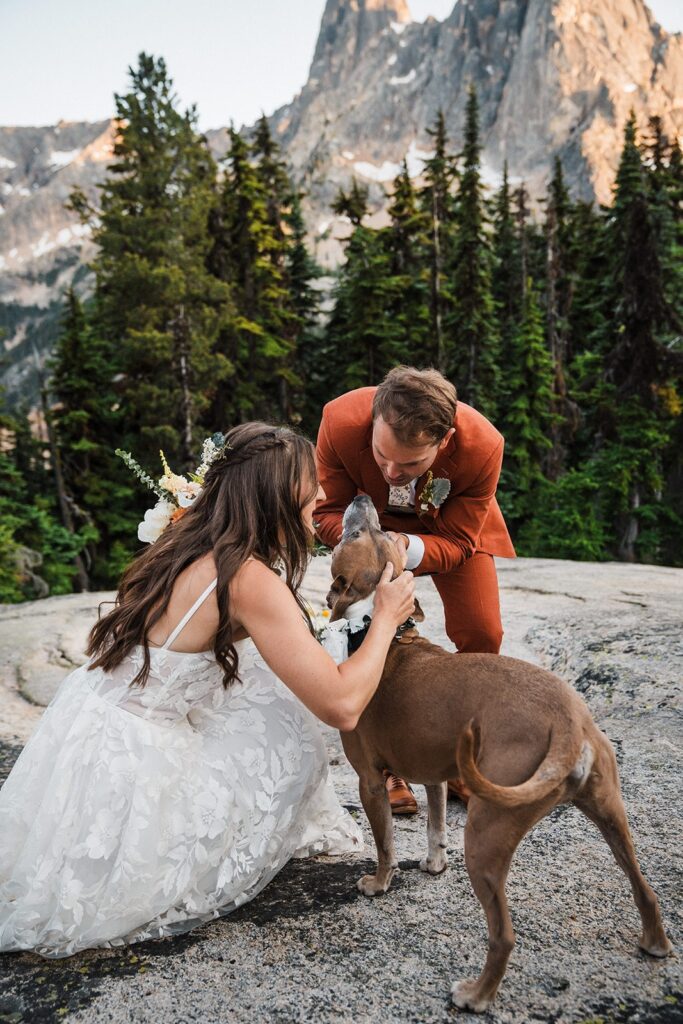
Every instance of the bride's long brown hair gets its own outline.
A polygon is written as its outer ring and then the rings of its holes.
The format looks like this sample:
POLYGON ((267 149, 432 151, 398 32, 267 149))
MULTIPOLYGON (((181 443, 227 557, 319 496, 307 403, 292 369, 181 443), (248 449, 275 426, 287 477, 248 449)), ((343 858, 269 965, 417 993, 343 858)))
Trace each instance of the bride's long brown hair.
POLYGON ((113 610, 98 621, 91 631, 86 653, 92 657, 90 668, 115 669, 136 645, 143 649, 143 666, 131 683, 144 686, 150 671, 148 633, 164 614, 177 578, 190 564, 212 551, 217 569, 217 598, 219 622, 213 648, 216 659, 223 670, 225 687, 238 675, 238 657, 232 638, 229 605, 229 583, 242 564, 251 556, 282 572, 285 582, 307 618, 305 607, 298 593, 309 558, 310 539, 300 512, 317 494, 317 476, 312 443, 287 427, 274 427, 259 421, 236 426, 226 436, 227 445, 222 455, 212 463, 205 477, 202 491, 184 515, 133 561, 122 578, 113 610))

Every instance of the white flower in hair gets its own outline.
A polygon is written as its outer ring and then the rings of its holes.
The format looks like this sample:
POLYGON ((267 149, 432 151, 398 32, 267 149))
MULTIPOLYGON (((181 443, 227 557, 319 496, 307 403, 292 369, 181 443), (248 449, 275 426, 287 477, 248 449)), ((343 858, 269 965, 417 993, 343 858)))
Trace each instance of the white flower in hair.
POLYGON ((169 524, 176 507, 173 503, 164 499, 160 499, 154 507, 146 511, 143 520, 138 527, 138 539, 145 543, 152 543, 157 540, 163 531, 169 524))

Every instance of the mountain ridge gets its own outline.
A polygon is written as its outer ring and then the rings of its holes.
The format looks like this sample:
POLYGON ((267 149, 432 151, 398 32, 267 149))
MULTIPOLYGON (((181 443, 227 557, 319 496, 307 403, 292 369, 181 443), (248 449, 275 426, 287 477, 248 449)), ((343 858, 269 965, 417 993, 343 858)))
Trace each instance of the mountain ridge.
MULTIPOLYGON (((348 225, 329 212, 335 192, 355 175, 369 186, 375 224, 383 221, 386 193, 404 158, 417 178, 431 147, 427 129, 442 108, 453 149, 460 145, 467 89, 472 82, 479 93, 485 181, 495 183, 506 159, 513 179, 524 180, 533 196, 542 194, 555 155, 561 158, 573 195, 608 203, 626 118, 632 106, 642 126, 651 114, 660 114, 670 135, 683 138, 683 34, 664 32, 642 0, 458 0, 447 19, 412 22, 407 0, 327 0, 308 77, 298 95, 275 111, 269 119, 296 182, 307 192, 304 208, 311 243, 319 263, 330 269, 339 261, 348 225)), ((0 384, 13 402, 23 395, 35 399, 38 371, 57 336, 64 288, 73 282, 82 296, 92 287, 87 262, 94 252, 88 230, 63 206, 74 186, 93 196, 113 151, 114 121, 106 119, 94 123, 61 121, 56 127, 0 127, 0 330, 5 332, 0 359, 0 384)), ((226 129, 206 132, 213 154, 223 156, 228 145, 226 129)))

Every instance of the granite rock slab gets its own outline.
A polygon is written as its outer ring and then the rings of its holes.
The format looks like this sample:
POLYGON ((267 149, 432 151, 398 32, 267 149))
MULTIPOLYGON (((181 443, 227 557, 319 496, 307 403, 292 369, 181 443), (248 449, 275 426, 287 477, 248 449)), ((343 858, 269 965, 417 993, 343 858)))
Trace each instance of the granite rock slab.
MULTIPOLYGON (((642 869, 658 894, 676 953, 665 961, 654 961, 637 950, 638 916, 626 881, 596 829, 572 806, 557 808, 526 837, 514 859, 506 891, 518 940, 496 1001, 483 1019, 491 1024, 643 1022, 661 1024, 683 1021, 681 810, 681 689, 683 677, 683 571, 661 567, 519 559, 498 562, 505 633, 504 652, 551 668, 578 688, 616 748, 626 805, 642 869)), ((345 760, 337 733, 325 728, 332 775, 341 798, 364 827, 368 846, 364 855, 291 862, 257 899, 230 916, 183 937, 118 949, 88 951, 63 961, 46 961, 30 953, 0 956, 0 1021, 139 1022, 345 1022, 474 1021, 476 1016, 454 1010, 449 999, 451 982, 479 971, 486 951, 486 922, 469 884, 462 851, 466 811, 459 803, 448 803, 449 870, 434 879, 417 870, 426 846, 426 800, 418 789, 419 816, 395 822, 401 870, 387 896, 371 901, 357 893, 354 881, 371 867, 373 848, 358 797, 355 774, 345 760)), ((9 769, 63 675, 83 660, 82 647, 100 601, 113 595, 91 593, 0 608, 0 774, 9 769)), ((420 579, 416 589, 427 618, 420 631, 448 647, 438 595, 429 579, 420 579)), ((329 584, 329 559, 316 558, 306 577, 306 597, 321 606, 329 584)))

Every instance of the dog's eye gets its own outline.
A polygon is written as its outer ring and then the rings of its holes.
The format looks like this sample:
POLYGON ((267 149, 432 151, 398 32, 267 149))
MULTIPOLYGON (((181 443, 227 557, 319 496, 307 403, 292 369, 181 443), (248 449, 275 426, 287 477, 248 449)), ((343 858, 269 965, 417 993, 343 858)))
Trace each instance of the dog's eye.
POLYGON ((355 538, 359 538, 361 535, 361 530, 356 530, 355 532, 354 530, 353 537, 355 538))

